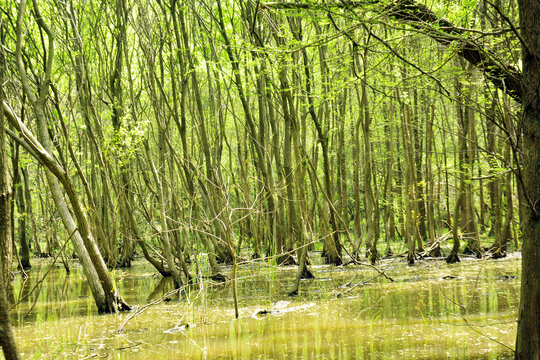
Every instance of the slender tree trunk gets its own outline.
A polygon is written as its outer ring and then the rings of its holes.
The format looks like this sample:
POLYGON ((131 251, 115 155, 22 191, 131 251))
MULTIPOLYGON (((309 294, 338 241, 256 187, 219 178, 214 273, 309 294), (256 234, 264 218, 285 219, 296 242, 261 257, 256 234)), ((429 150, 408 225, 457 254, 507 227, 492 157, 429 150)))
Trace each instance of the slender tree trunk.
MULTIPOLYGON (((373 181, 372 164, 373 166, 372 155, 370 130, 371 124, 371 116, 368 104, 367 90, 365 85, 367 80, 366 71, 368 66, 364 63, 364 80, 362 83, 362 93, 360 100, 361 111, 363 115, 362 125, 364 158, 364 189, 366 200, 366 256, 370 259, 371 263, 375 263, 380 256, 377 249, 378 238, 378 234, 376 230, 379 220, 378 213, 376 210, 377 202, 373 181)), ((367 49, 364 55, 364 62, 366 62, 367 49)))
MULTIPOLYGON (((288 219, 287 235, 288 241, 277 241, 277 253, 280 254, 291 251, 293 247, 291 244, 297 242, 303 234, 299 227, 298 216, 296 203, 297 201, 295 193, 295 175, 293 169, 293 142, 297 143, 297 138, 298 124, 291 101, 291 96, 287 79, 286 69, 287 63, 281 58, 279 75, 281 88, 280 95, 284 120, 283 171, 287 196, 286 199, 288 219)), ((278 263, 286 265, 295 262, 290 255, 280 255, 278 258, 278 263)))
MULTIPOLYGON (((30 259, 30 251, 28 235, 27 226, 27 222, 28 216, 26 208, 24 191, 26 190, 22 184, 22 179, 19 174, 18 179, 19 186, 16 192, 16 196, 17 210, 19 214, 18 225, 19 233, 20 255, 20 260, 21 266, 25 269, 31 268, 30 259)), ((21 169, 17 170, 20 174, 21 169)))
POLYGON ((498 129, 496 125, 495 112, 497 102, 494 96, 490 107, 486 110, 487 114, 487 147, 489 167, 489 174, 494 177, 488 182, 488 189, 490 200, 490 229, 489 234, 494 237, 494 244, 501 244, 501 230, 502 218, 501 207, 500 184, 500 179, 496 176, 497 160, 494 155, 497 150, 497 131, 498 129))
MULTIPOLYGON (((495 240, 490 250, 493 258, 501 258, 506 256, 507 247, 509 243, 511 243, 513 237, 512 230, 512 223, 514 215, 513 206, 513 202, 512 183, 513 173, 509 172, 500 179, 496 180, 504 185, 504 189, 499 196, 499 201, 498 208, 499 214, 497 215, 498 221, 499 234, 495 235, 495 240), (502 201, 503 195, 506 202, 505 206, 506 210, 503 224, 502 217, 502 201)), ((513 142, 512 135, 512 124, 507 103, 507 98, 503 100, 504 107, 503 124, 506 135, 506 140, 504 144, 504 160, 507 167, 511 168, 515 166, 512 162, 511 153, 511 147, 513 142)))
MULTIPOLYGON (((472 182, 469 180, 466 184, 464 204, 467 221, 465 225, 468 235, 468 239, 465 252, 468 252, 475 255, 479 258, 483 255, 483 249, 481 249, 476 209, 474 199, 474 195, 472 182)), ((465 135, 467 143, 468 141, 465 157, 467 179, 469 179, 473 176, 474 170, 477 141, 476 132, 476 121, 473 109, 469 106, 472 101, 470 93, 472 89, 468 89, 467 94, 464 98, 466 103, 464 111, 464 119, 465 121, 463 125, 467 127, 465 135)))
POLYGON ((415 182, 416 208, 418 211, 416 218, 417 229, 418 233, 417 244, 417 252, 423 252, 423 244, 427 237, 426 224, 426 210, 424 176, 422 169, 423 151, 423 127, 424 121, 420 121, 420 117, 428 119, 428 114, 423 112, 420 116, 420 108, 425 97, 422 92, 419 99, 417 87, 413 89, 414 107, 414 115, 411 123, 412 127, 412 133, 414 141, 415 182))
MULTIPOLYGON (((435 225, 434 202, 436 204, 434 192, 435 180, 433 172, 432 162, 435 155, 434 146, 434 139, 433 126, 435 119, 435 112, 434 105, 429 105, 430 112, 430 116, 427 122, 426 133, 426 181, 428 188, 428 193, 426 199, 426 208, 428 228, 428 242, 431 244, 436 241, 435 236, 435 225)), ((438 257, 441 256, 440 246, 438 243, 432 251, 431 249, 430 256, 438 257)))
POLYGON ((384 128, 385 138, 386 136, 385 144, 386 156, 384 193, 386 202, 384 216, 385 236, 387 245, 386 256, 390 256, 394 254, 391 248, 391 243, 394 239, 395 235, 394 213, 393 184, 393 179, 392 179, 394 155, 392 150, 394 135, 393 127, 394 113, 394 108, 392 100, 391 100, 389 112, 384 128))
POLYGON ((32 198, 32 194, 30 190, 28 170, 24 167, 21 167, 21 172, 23 176, 24 189, 25 203, 26 219, 30 224, 30 228, 31 230, 30 235, 32 239, 27 241, 34 244, 34 255, 40 256, 44 255, 37 234, 36 221, 35 221, 32 198))
POLYGON ((462 85, 459 79, 456 79, 456 95, 457 99, 456 104, 458 128, 459 149, 458 154, 458 173, 459 183, 456 197, 455 210, 453 215, 452 226, 453 246, 450 254, 446 259, 446 263, 453 263, 461 261, 458 256, 460 248, 460 244, 459 229, 467 224, 466 211, 463 211, 467 197, 466 196, 466 186, 467 188, 466 178, 468 163, 467 159, 468 155, 467 150, 468 119, 465 113, 463 106, 462 85), (461 227, 459 221, 460 216, 462 221, 461 227))
MULTIPOLYGON (((30 250, 27 238, 26 213, 25 208, 25 198, 24 193, 25 189, 22 183, 21 173, 21 169, 19 166, 19 159, 20 147, 18 143, 14 143, 12 147, 13 151, 12 159, 13 179, 12 188, 13 200, 11 204, 11 213, 15 215, 15 206, 16 204, 18 215, 18 242, 20 247, 19 252, 19 264, 23 269, 27 269, 31 268, 30 261, 30 250)), ((14 230, 12 233, 13 246, 17 243, 17 241, 14 230)), ((15 229, 14 216, 12 216, 12 229, 15 229)), ((15 247, 13 251, 18 251, 15 247)))
MULTIPOLYGON (((396 89, 400 103, 401 113, 401 132, 403 145, 404 163, 404 182, 402 192, 405 204, 404 219, 404 226, 403 237, 408 246, 407 261, 410 265, 414 264, 416 257, 416 246, 419 241, 419 234, 416 219, 417 210, 415 178, 416 172, 414 158, 414 149, 413 136, 411 130, 411 110, 409 105, 399 99, 399 90, 396 89)), ((402 76, 405 78, 405 71, 402 76)))
POLYGON ((355 243, 354 246, 354 256, 358 257, 358 253, 362 243, 362 229, 361 204, 361 179, 360 181, 361 157, 360 128, 363 116, 359 115, 356 121, 353 133, 354 153, 353 179, 354 183, 354 226, 353 231, 355 243))

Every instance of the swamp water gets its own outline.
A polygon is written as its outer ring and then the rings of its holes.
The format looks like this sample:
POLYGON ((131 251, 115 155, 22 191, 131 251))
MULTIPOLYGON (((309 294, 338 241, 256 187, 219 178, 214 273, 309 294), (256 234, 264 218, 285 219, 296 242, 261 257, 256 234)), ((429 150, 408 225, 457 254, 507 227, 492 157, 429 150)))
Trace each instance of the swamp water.
MULTIPOLYGON (((279 268, 262 264, 252 264, 239 267, 238 284, 240 319, 235 320, 231 285, 208 282, 188 289, 179 299, 161 299, 173 288, 170 280, 156 275, 147 264, 137 263, 130 269, 113 271, 117 287, 129 304, 138 305, 138 311, 108 315, 97 315, 89 289, 77 264, 72 264, 72 273, 66 277, 64 269, 54 266, 42 284, 12 310, 12 323, 22 359, 242 359, 246 358, 335 359, 511 359, 514 345, 519 294, 520 259, 516 255, 498 261, 464 260, 460 264, 448 265, 439 260, 422 260, 412 267, 405 266, 403 259, 386 260, 379 265, 393 281, 388 280, 369 267, 361 266, 332 267, 319 265, 312 268, 317 280, 302 280, 299 297, 287 297, 297 270, 293 267, 279 268)), ((47 271, 47 263, 34 265, 29 279, 24 283, 19 275, 14 284, 15 300, 23 299, 47 271)))

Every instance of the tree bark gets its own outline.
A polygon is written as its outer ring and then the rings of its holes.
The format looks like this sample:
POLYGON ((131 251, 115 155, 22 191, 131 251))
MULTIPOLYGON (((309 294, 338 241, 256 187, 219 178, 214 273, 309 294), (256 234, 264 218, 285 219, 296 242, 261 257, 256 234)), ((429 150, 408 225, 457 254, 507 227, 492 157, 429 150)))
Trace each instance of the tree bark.
POLYGON ((13 165, 15 170, 15 166, 17 166, 17 176, 14 176, 14 180, 17 180, 18 187, 14 190, 15 198, 16 196, 17 211, 19 215, 18 221, 20 253, 20 265, 25 269, 31 268, 30 259, 30 250, 28 237, 27 224, 27 220, 28 218, 26 208, 25 197, 24 193, 26 190, 22 183, 22 177, 19 175, 22 171, 18 164, 18 155, 15 159, 17 160, 13 165))
MULTIPOLYGON (((428 230, 428 244, 432 244, 436 241, 435 236, 435 222, 434 205, 435 201, 434 188, 435 180, 432 165, 432 161, 435 156, 434 145, 434 138, 433 127, 435 119, 435 112, 434 105, 429 105, 430 112, 430 116, 427 121, 426 132, 426 181, 428 189, 428 193, 426 199, 426 207, 428 230)), ((436 248, 432 249, 429 255, 437 257, 441 256, 440 246, 437 242, 436 248)))
POLYGON ((516 348, 516 359, 525 360, 540 360, 540 267, 537 262, 540 257, 540 112, 540 21, 540 2, 536 0, 519 0, 520 26, 522 36, 527 46, 523 45, 522 50, 523 72, 523 93, 522 112, 523 186, 523 196, 529 199, 521 210, 523 242, 522 249, 522 264, 520 302, 516 348))
MULTIPOLYGON (((7 146, 5 132, 5 117, 1 108, 0 111, 0 346, 2 347, 6 360, 18 360, 19 358, 9 320, 9 306, 7 294, 11 287, 12 245, 12 215, 11 211, 12 191, 9 179, 9 174, 7 150, 7 146)), ((4 99, 4 91, 3 87, 4 81, 4 50, 0 48, 0 106, 4 99)), ((4 44, 4 34, 3 23, 0 21, 0 46, 4 44)))

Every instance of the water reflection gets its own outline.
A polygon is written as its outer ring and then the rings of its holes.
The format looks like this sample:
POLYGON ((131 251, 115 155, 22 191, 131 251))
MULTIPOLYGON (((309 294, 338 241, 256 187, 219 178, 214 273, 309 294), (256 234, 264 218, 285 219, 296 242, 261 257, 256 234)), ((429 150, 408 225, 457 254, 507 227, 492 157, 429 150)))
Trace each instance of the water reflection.
MULTIPOLYGON (((180 300, 160 303, 147 309, 127 323, 123 331, 118 331, 130 314, 96 315, 90 291, 79 268, 72 266, 73 272, 68 276, 62 268, 52 269, 42 285, 30 294, 36 283, 46 271, 46 266, 35 266, 28 281, 17 280, 14 293, 17 300, 22 300, 12 313, 17 338, 25 358, 62 358, 99 357, 120 359, 217 358, 230 359, 253 358, 331 359, 474 358, 511 358, 511 350, 487 338, 491 338, 512 347, 514 343, 518 302, 519 258, 491 262, 467 261, 450 266, 438 261, 422 262, 412 269, 396 261, 380 265, 396 281, 390 282, 382 276, 368 282, 376 274, 372 270, 358 267, 333 268, 322 266, 315 267, 316 279, 303 282, 299 299, 291 299, 286 296, 295 273, 294 267, 278 271, 273 267, 253 265, 240 270, 239 294, 242 318, 234 320, 231 286, 210 283, 189 288, 180 300), (277 304, 285 304, 296 311, 272 311, 277 304), (267 310, 264 316, 252 316, 259 310, 267 310)), ((129 303, 142 305, 159 299, 172 289, 172 282, 155 275, 147 265, 137 264, 131 269, 113 272, 116 285, 129 303)))

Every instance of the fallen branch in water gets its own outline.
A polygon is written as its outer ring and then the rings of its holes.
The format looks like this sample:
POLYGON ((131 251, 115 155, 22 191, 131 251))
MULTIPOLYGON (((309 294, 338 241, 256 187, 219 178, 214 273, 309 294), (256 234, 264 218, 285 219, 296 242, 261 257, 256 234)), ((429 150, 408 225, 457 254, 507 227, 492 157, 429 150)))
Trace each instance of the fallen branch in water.
POLYGON ((117 331, 119 332, 123 331, 125 326, 130 320, 139 315, 145 311, 152 306, 160 303, 183 290, 187 287, 185 285, 169 292, 164 295, 159 299, 145 305, 139 308, 128 316, 124 321, 122 325, 117 331))
MULTIPOLYGON (((382 275, 380 274, 378 274, 367 280, 356 284, 351 286, 347 289, 338 293, 336 296, 339 298, 343 296, 345 294, 360 286, 364 285, 370 282, 380 276, 382 275)), ((351 284, 352 280, 348 283, 351 284)))
POLYGON ((374 265, 367 263, 361 262, 357 260, 353 257, 351 257, 351 262, 355 264, 355 265, 366 266, 371 268, 375 270, 381 275, 382 275, 389 280, 393 282, 394 280, 385 273, 385 272, 374 265))
POLYGON ((493 337, 491 337, 472 326, 465 317, 460 315, 462 319, 469 328, 475 332, 489 340, 494 342, 508 349, 514 353, 515 355, 515 349, 505 344, 493 337))
POLYGON ((447 232, 441 236, 431 243, 430 243, 428 248, 418 254, 421 257, 425 257, 438 247, 440 246, 440 244, 444 242, 450 238, 452 233, 451 232, 447 232))
POLYGON ((278 301, 270 310, 266 309, 259 309, 254 312, 251 317, 257 320, 261 320, 263 315, 275 315, 284 314, 288 313, 307 309, 315 305, 315 303, 310 303, 302 305, 290 307, 286 307, 292 302, 288 301, 278 301))

